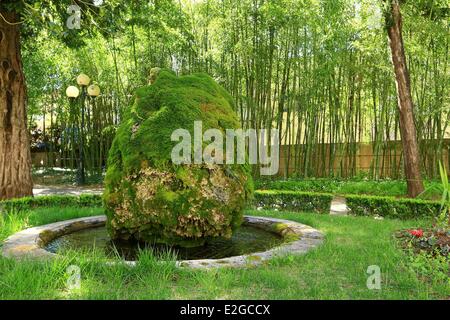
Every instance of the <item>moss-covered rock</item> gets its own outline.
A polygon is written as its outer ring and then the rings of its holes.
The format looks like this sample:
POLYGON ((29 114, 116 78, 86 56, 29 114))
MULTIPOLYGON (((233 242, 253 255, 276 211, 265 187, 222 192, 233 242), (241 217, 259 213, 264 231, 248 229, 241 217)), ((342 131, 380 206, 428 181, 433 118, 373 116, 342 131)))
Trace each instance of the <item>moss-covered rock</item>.
POLYGON ((179 77, 166 70, 158 70, 157 78, 149 85, 136 91, 134 103, 126 112, 123 122, 118 130, 110 151, 105 186, 104 202, 108 219, 108 228, 113 239, 135 239, 141 241, 174 244, 188 246, 199 245, 214 237, 230 237, 234 229, 239 226, 242 220, 242 212, 253 190, 252 182, 247 165, 192 164, 176 165, 171 162, 171 150, 178 142, 171 141, 171 135, 174 130, 181 128, 188 130, 194 137, 194 121, 202 121, 204 130, 212 128, 222 130, 239 128, 239 122, 233 109, 233 101, 227 92, 205 73, 179 77))

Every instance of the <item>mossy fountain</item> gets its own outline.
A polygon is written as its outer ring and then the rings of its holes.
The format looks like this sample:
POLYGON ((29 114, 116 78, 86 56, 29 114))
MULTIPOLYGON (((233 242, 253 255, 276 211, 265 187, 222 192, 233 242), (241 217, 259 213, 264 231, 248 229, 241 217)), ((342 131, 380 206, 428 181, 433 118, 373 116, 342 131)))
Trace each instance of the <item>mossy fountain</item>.
POLYGON ((58 250, 84 248, 95 245, 108 251, 113 247, 119 251, 125 260, 134 260, 137 248, 150 247, 154 250, 172 249, 178 254, 179 264, 193 267, 232 266, 259 263, 281 253, 302 253, 321 243, 323 237, 321 233, 309 227, 295 222, 268 218, 244 217, 243 212, 252 197, 253 185, 248 166, 244 164, 174 164, 171 157, 173 148, 177 143, 170 138, 175 130, 182 128, 194 133, 194 123, 201 120, 204 130, 217 129, 223 132, 227 129, 238 129, 239 125, 230 95, 208 75, 200 74, 178 77, 170 71, 156 68, 151 71, 150 85, 137 90, 133 105, 128 109, 118 130, 110 151, 105 182, 104 204, 106 216, 92 217, 60 222, 23 231, 9 238, 1 249, 5 256, 20 257, 27 254, 44 257, 53 257, 58 250))
MULTIPOLYGON (((171 136, 176 129, 184 128, 194 135, 194 121, 201 121, 204 130, 211 129, 218 129, 222 131, 239 128, 239 122, 234 112, 232 98, 208 75, 200 74, 178 77, 170 71, 161 70, 153 84, 137 90, 135 101, 125 116, 122 124, 118 130, 110 152, 106 177, 104 201, 108 218, 108 229, 113 239, 134 240, 187 247, 201 245, 214 238, 221 237, 230 238, 233 232, 242 222, 242 213, 247 201, 252 196, 252 181, 247 165, 192 164, 176 165, 172 163, 172 151, 178 142, 172 141, 171 136)), ((156 78, 153 71, 152 79, 156 78)))

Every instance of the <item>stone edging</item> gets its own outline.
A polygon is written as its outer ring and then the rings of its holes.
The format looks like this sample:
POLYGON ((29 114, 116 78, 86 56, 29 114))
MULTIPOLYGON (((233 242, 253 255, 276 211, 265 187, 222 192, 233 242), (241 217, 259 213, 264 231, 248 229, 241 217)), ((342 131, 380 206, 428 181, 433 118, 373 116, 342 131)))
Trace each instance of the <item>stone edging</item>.
MULTIPOLYGON (((323 243, 324 236, 321 232, 306 225, 287 220, 263 217, 245 216, 245 224, 264 229, 265 230, 276 233, 286 239, 286 243, 267 251, 245 255, 219 259, 186 260, 177 262, 178 266, 182 267, 197 268, 238 267, 255 266, 274 257, 292 254, 296 255, 305 253, 323 243)), ((59 236, 69 233, 88 228, 101 226, 106 223, 106 216, 95 216, 63 221, 27 229, 19 232, 9 237, 3 244, 1 248, 1 255, 8 258, 19 259, 25 258, 50 259, 58 256, 42 248, 45 244, 59 236)), ((135 265, 135 261, 127 261, 126 264, 135 265)))

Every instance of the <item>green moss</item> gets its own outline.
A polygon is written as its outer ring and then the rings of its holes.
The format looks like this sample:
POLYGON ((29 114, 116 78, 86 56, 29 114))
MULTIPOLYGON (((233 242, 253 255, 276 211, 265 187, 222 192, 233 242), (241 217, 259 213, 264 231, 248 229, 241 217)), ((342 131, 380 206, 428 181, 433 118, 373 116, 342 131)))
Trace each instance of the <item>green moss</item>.
POLYGON ((288 243, 300 240, 301 236, 297 234, 293 233, 288 233, 284 235, 283 236, 283 240, 287 243, 288 243))
POLYGON ((239 128, 239 122, 234 110, 233 101, 229 94, 210 77, 204 73, 180 77, 167 70, 161 70, 152 85, 136 90, 134 102, 125 113, 123 122, 117 131, 109 156, 105 187, 104 201, 108 218, 108 226, 113 238, 135 238, 140 240, 174 244, 185 246, 198 245, 212 237, 231 237, 232 231, 242 223, 242 212, 253 192, 253 184, 248 165, 174 165, 171 161, 171 151, 178 142, 171 141, 172 132, 180 128, 188 130, 194 138, 194 121, 202 121, 203 131, 213 128, 222 130, 239 128))
POLYGON ((177 200, 179 196, 176 192, 165 190, 160 190, 158 194, 162 197, 163 201, 164 201, 168 202, 173 203, 177 200))
POLYGON ((56 235, 55 232, 54 232, 50 230, 44 230, 39 234, 39 238, 43 246, 47 244, 55 238, 57 237, 57 233, 56 235))
POLYGON ((288 228, 289 228, 287 224, 281 223, 277 223, 273 224, 271 228, 273 229, 270 231, 277 233, 277 234, 281 234, 282 231, 288 228))
POLYGON ((263 259, 259 256, 253 255, 251 255, 246 258, 247 260, 247 262, 258 262, 262 260, 263 259))
POLYGON ((275 233, 283 237, 284 242, 291 242, 296 241, 300 239, 300 235, 293 231, 287 224, 281 223, 276 223, 271 226, 271 230, 270 231, 275 233))

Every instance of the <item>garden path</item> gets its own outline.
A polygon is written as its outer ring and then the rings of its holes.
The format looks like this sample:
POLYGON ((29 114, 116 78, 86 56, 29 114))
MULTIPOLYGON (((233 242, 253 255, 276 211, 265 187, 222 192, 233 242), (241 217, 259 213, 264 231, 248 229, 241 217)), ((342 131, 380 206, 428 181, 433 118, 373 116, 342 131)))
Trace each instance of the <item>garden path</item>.
POLYGON ((34 196, 55 195, 72 195, 77 196, 81 194, 103 194, 103 188, 100 186, 92 186, 82 187, 67 185, 48 186, 48 185, 42 186, 44 185, 35 185, 33 191, 34 196))
POLYGON ((347 207, 345 198, 337 196, 333 198, 331 205, 330 214, 333 215, 347 215, 349 212, 349 208, 347 207))

